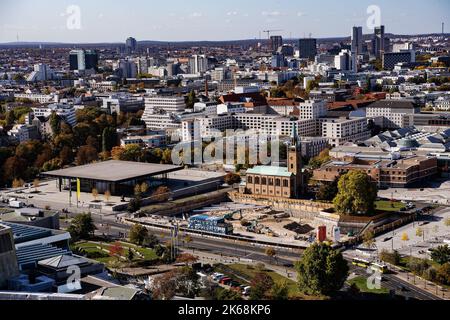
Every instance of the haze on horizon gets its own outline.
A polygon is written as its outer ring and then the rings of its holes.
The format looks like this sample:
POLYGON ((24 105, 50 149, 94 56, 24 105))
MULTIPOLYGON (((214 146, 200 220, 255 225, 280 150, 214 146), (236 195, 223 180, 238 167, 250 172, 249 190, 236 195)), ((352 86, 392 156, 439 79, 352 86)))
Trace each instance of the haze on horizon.
POLYGON ((173 0, 169 2, 137 0, 131 2, 100 0, 96 1, 78 0, 42 0, 36 7, 36 1, 26 0, 2 0, 0 4, 0 43, 20 41, 25 42, 53 42, 76 43, 123 42, 131 35, 139 41, 146 40, 173 41, 228 40, 266 38, 266 34, 260 31, 271 29, 284 30, 273 34, 279 34, 286 38, 297 38, 311 35, 318 38, 327 37, 350 36, 351 26, 358 25, 363 26, 365 33, 371 33, 366 22, 368 18, 367 9, 369 5, 378 5, 381 10, 381 23, 386 25, 386 33, 404 34, 437 33, 441 32, 441 23, 445 22, 446 28, 450 28, 450 2, 446 0, 413 1, 403 0, 394 1, 384 0, 347 0, 343 1, 323 0, 319 2, 286 0, 229 0, 218 3, 207 0, 173 0), (67 9, 74 5, 80 9, 81 29, 69 29, 66 24, 70 14, 67 9))

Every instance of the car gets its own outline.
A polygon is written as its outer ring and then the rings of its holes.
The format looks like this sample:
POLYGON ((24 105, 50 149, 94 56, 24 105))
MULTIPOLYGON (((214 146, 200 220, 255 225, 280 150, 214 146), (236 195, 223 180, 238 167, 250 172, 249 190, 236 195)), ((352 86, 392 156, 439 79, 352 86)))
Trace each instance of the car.
POLYGON ((403 285, 399 285, 398 287, 398 291, 399 289, 400 291, 405 292, 409 290, 403 285))
POLYGON ((236 289, 240 287, 241 286, 240 283, 239 283, 235 281, 231 281, 229 284, 230 287, 232 288, 236 288, 236 289))
POLYGON ((249 286, 245 287, 243 290, 243 294, 244 296, 248 296, 250 293, 251 287, 249 286))
POLYGON ((223 278, 219 280, 219 283, 225 285, 229 285, 227 284, 231 283, 232 279, 228 277, 223 277, 223 278))

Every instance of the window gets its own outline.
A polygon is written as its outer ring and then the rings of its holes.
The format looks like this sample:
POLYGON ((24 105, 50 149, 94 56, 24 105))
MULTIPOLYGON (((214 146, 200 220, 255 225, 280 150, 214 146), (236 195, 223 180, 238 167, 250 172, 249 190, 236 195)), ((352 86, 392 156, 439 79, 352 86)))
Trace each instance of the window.
POLYGON ((271 186, 273 186, 273 179, 269 178, 268 180, 268 184, 271 186))
POLYGON ((278 187, 282 186, 281 185, 281 180, 280 179, 276 179, 275 181, 275 185, 278 187))
POLYGON ((285 179, 284 181, 283 179, 283 187, 289 187, 289 180, 285 179))
POLYGON ((266 178, 262 178, 262 185, 267 185, 267 179, 266 178))
POLYGON ((250 175, 247 179, 247 182, 251 184, 253 183, 253 179, 250 175))
POLYGON ((255 184, 260 184, 260 178, 259 177, 255 177, 255 184))

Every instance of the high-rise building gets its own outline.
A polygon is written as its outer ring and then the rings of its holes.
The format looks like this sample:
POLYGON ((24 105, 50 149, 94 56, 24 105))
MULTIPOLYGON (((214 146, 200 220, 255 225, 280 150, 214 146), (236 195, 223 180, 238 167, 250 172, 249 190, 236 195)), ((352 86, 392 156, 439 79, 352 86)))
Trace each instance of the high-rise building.
POLYGON ((189 60, 189 65, 190 73, 195 74, 203 73, 207 71, 208 69, 208 60, 206 56, 204 55, 193 55, 189 60))
POLYGON ((363 34, 362 27, 354 26, 352 30, 352 43, 351 47, 352 53, 356 53, 358 55, 363 53, 363 34))
POLYGON ((137 65, 134 61, 126 60, 119 60, 117 68, 122 78, 136 78, 138 73, 138 70, 137 65))
POLYGON ((348 50, 343 49, 339 54, 340 55, 335 56, 335 68, 339 70, 346 71, 353 70, 352 66, 354 63, 352 56, 356 56, 357 55, 352 55, 352 53, 348 50))
POLYGON ((126 39, 126 46, 125 44, 126 49, 126 53, 129 54, 135 53, 137 49, 137 42, 135 38, 131 37, 130 37, 126 39))
POLYGON ((98 53, 94 50, 72 50, 69 54, 70 70, 77 70, 81 71, 88 70, 98 70, 98 53))
POLYGON ((381 58, 383 53, 387 52, 388 51, 389 43, 388 45, 389 40, 386 39, 385 34, 385 26, 379 26, 374 29, 374 37, 372 43, 373 50, 373 54, 378 58, 381 58))
POLYGON ((279 50, 277 49, 283 45, 283 40, 282 36, 271 36, 270 39, 270 47, 273 52, 279 50))
POLYGON ((300 39, 299 42, 299 57, 303 59, 305 59, 314 60, 317 53, 317 39, 310 38, 306 38, 304 39, 300 39))

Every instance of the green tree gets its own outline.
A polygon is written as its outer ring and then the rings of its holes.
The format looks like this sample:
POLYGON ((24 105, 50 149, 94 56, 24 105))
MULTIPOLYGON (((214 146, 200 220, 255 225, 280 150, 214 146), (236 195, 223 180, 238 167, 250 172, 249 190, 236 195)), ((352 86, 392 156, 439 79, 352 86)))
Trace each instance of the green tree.
POLYGON ((243 300, 241 294, 238 293, 238 292, 231 290, 219 288, 219 289, 215 290, 218 292, 217 295, 217 300, 222 301, 238 301, 243 300))
POLYGON ((102 151, 105 152, 110 152, 114 146, 115 147, 117 144, 117 138, 116 129, 111 127, 107 127, 103 130, 102 137, 102 151))
POLYGON ((147 238, 149 234, 147 228, 139 224, 135 224, 131 227, 129 235, 130 241, 131 242, 138 245, 142 245, 147 238))
POLYGON ((392 252, 390 252, 385 249, 383 249, 380 254, 380 258, 381 260, 391 264, 394 265, 399 265, 401 261, 401 257, 398 251, 396 250, 395 250, 392 252))
POLYGON ((96 228, 93 220, 91 214, 86 213, 84 214, 80 214, 75 217, 72 221, 68 229, 69 233, 70 233, 73 240, 77 241, 81 239, 89 239, 93 235, 96 228))
POLYGON ((283 281, 284 282, 278 282, 274 283, 274 284, 269 292, 271 293, 269 293, 271 300, 279 301, 284 300, 288 300, 289 296, 289 291, 287 283, 283 281))
POLYGON ((60 117, 55 113, 57 112, 52 112, 52 113, 49 120, 50 126, 52 130, 53 135, 57 135, 60 133, 61 125, 61 121, 60 117))
POLYGON ((191 90, 186 99, 186 104, 187 108, 192 109, 194 106, 199 100, 197 98, 194 90, 191 90))
POLYGON ((334 181, 330 183, 326 182, 322 183, 320 186, 318 191, 316 195, 316 199, 318 200, 327 201, 331 201, 335 198, 338 193, 338 187, 339 177, 336 177, 334 181))
POLYGON ((133 261, 134 257, 134 254, 131 248, 128 248, 128 252, 127 257, 130 262, 133 261))
POLYGON ((352 215, 372 213, 375 209, 375 203, 378 192, 376 185, 372 182, 370 177, 365 172, 359 171, 351 171, 341 177, 338 184, 338 193, 333 202, 336 211, 341 214, 352 215))
POLYGON ((330 161, 331 159, 330 154, 330 150, 328 149, 324 149, 319 155, 315 157, 310 160, 309 165, 313 170, 316 169, 320 168, 322 165, 330 161))
POLYGON ((450 247, 447 245, 441 245, 431 251, 431 259, 435 262, 441 265, 450 262, 450 247))
POLYGON ((273 280, 267 273, 263 272, 258 272, 253 278, 250 285, 251 286, 250 299, 253 300, 266 300, 270 298, 270 291, 272 288, 274 284, 273 280))
POLYGON ((341 253, 330 246, 326 244, 314 244, 307 249, 306 249, 302 258, 295 266, 298 274, 298 285, 301 292, 312 295, 329 295, 336 292, 342 288, 348 276, 349 268, 341 253))

